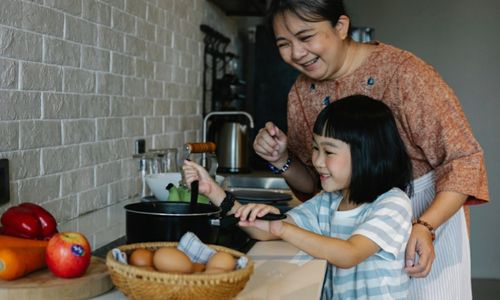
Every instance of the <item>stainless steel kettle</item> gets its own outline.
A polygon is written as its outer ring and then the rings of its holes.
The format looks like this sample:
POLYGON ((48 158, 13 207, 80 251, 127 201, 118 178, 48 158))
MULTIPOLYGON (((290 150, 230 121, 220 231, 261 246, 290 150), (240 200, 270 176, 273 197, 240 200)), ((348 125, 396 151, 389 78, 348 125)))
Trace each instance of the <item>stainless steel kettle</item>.
POLYGON ((248 119, 249 123, 248 125, 235 121, 229 121, 222 123, 215 133, 215 142, 217 146, 216 151, 217 158, 219 165, 218 172, 227 173, 237 173, 249 171, 248 160, 249 162, 249 155, 248 151, 249 145, 249 127, 253 129, 254 125, 252 116, 246 112, 240 111, 227 111, 223 112, 211 112, 204 118, 203 127, 203 136, 204 142, 206 142, 207 136, 207 120, 213 116, 229 116, 240 115, 244 116, 248 119))

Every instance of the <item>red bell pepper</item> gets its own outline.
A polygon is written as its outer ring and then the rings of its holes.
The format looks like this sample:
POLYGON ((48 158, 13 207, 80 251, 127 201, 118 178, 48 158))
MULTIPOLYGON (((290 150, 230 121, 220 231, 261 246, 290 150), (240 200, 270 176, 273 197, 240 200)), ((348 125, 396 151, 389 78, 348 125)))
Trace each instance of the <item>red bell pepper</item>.
POLYGON ((49 238, 57 232, 57 223, 53 215, 42 207, 36 204, 28 202, 20 203, 19 207, 27 208, 33 212, 37 216, 42 228, 42 234, 43 238, 49 238))
POLYGON ((3 226, 2 230, 5 235, 34 239, 48 239, 57 232, 57 224, 55 218, 46 210, 37 204, 25 202, 17 206, 12 207, 5 211, 0 220, 3 226))
POLYGON ((3 233, 7 235, 15 236, 25 238, 37 239, 42 238, 42 228, 37 216, 29 209, 17 206, 13 206, 15 207, 11 207, 4 212, 0 220, 3 226, 3 233))

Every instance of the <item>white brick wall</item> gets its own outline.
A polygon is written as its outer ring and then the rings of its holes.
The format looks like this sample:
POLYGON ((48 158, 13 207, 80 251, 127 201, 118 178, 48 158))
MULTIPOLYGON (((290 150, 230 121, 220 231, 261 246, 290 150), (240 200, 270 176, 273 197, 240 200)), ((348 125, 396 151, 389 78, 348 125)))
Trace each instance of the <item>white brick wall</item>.
MULTIPOLYGON (((0 0, 0 158, 10 159, 11 202, 0 207, 0 213, 12 205, 27 201, 40 203, 52 212, 61 223, 136 196, 138 192, 135 164, 132 160, 134 141, 139 138, 146 138, 148 148, 181 147, 185 142, 201 140, 201 91, 203 36, 198 25, 205 23, 231 37, 236 36, 236 25, 207 0, 0 0)), ((84 230, 96 244, 102 242, 95 235, 117 224, 106 219, 96 221, 84 229, 78 225, 69 229, 84 230)))

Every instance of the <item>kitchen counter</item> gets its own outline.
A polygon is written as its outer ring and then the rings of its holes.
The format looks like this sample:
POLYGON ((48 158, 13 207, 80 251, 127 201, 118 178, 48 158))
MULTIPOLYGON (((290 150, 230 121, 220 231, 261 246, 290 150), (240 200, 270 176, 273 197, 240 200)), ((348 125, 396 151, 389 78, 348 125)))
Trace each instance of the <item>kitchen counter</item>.
POLYGON ((287 242, 283 241, 262 241, 256 243, 247 254, 254 260, 255 266, 254 271, 249 281, 242 292, 237 295, 236 299, 240 300, 259 299, 265 300, 278 299, 296 300, 311 299, 320 299, 325 272, 327 264, 326 260, 314 259, 287 242))
MULTIPOLYGON (((240 300, 258 300, 286 299, 288 300, 319 299, 321 295, 322 286, 327 264, 326 260, 313 259, 311 260, 306 254, 290 244, 283 241, 267 241, 263 242, 257 242, 247 254, 254 260, 255 266, 253 274, 243 290, 239 293, 235 299, 240 300)), ((114 289, 109 292, 97 297, 91 299, 95 300, 124 300, 128 298, 118 290, 114 289)))
MULTIPOLYGON (((250 299, 319 299, 327 263, 323 260, 305 260, 306 254, 284 241, 277 241, 257 242, 253 240, 231 244, 230 234, 221 244, 248 254, 255 261, 255 270, 245 288, 236 298, 241 300, 250 299)), ((70 231, 71 230, 84 232, 91 242, 94 255, 102 257, 112 248, 126 243, 125 234, 125 211, 123 207, 127 204, 140 201, 139 197, 111 205, 103 209, 92 212, 75 220, 61 225, 62 230, 70 231)), ((97 300, 117 300, 128 299, 119 291, 115 289, 92 299, 97 300)), ((240 179, 247 177, 264 177, 269 173, 259 174, 253 174, 235 175, 240 179)), ((267 190, 283 191, 281 184, 262 187, 267 190)), ((294 197, 288 203, 290 207, 297 206, 300 202, 294 197)), ((274 179, 273 184, 280 183, 274 179)))

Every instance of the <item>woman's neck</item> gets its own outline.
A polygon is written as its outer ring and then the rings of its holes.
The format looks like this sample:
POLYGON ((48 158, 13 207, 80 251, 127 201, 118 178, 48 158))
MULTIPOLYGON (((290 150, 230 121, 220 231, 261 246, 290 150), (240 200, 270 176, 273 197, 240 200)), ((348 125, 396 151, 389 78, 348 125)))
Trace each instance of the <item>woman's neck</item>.
POLYGON ((343 65, 340 71, 334 79, 335 80, 352 74, 362 65, 373 50, 375 45, 371 44, 366 44, 357 42, 349 39, 346 43, 346 47, 343 65))

